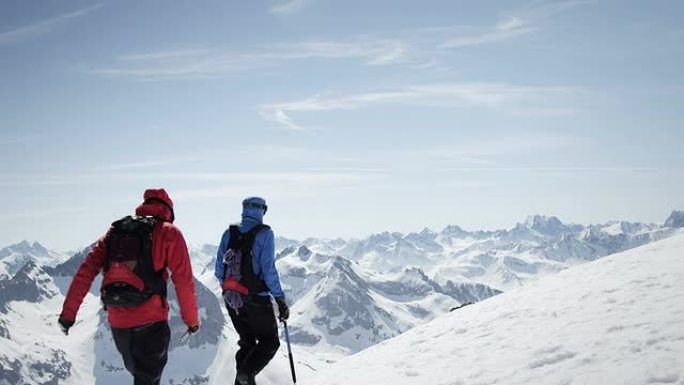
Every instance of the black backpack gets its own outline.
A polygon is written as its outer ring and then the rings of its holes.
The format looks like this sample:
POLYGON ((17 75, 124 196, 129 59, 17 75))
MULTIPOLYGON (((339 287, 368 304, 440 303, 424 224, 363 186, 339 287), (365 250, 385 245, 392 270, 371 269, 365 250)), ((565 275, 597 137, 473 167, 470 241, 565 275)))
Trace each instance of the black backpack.
POLYGON ((155 272, 152 255, 152 233, 157 220, 153 217, 127 216, 112 223, 110 232, 106 240, 106 253, 103 271, 104 276, 101 288, 101 299, 105 307, 133 307, 143 304, 154 295, 161 295, 163 307, 167 287, 163 275, 164 269, 155 272))
POLYGON ((269 225, 259 224, 254 227, 244 234, 240 232, 237 225, 232 225, 229 227, 230 235, 229 243, 226 251, 223 256, 224 277, 222 286, 223 292, 236 292, 244 295, 248 295, 268 291, 266 283, 255 275, 252 266, 252 261, 253 257, 252 252, 254 241, 257 234, 264 229, 270 229, 269 225))

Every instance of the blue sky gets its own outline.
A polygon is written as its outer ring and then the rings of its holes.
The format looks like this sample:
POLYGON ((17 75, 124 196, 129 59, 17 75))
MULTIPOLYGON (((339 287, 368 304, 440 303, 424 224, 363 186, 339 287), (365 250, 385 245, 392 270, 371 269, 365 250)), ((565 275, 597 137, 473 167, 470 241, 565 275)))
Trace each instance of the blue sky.
POLYGON ((677 1, 484 1, 324 0, 178 1, 9 1, 0 2, 0 213, 0 246, 30 238, 55 248, 70 249, 88 244, 103 233, 111 221, 133 211, 146 187, 165 187, 176 202, 177 223, 190 243, 216 243, 226 225, 239 219, 241 198, 263 195, 271 206, 266 219, 280 236, 358 237, 385 230, 407 231, 456 224, 468 229, 507 228, 535 213, 556 215, 566 222, 594 223, 617 219, 662 223, 672 209, 684 209, 684 74, 684 3, 677 1))

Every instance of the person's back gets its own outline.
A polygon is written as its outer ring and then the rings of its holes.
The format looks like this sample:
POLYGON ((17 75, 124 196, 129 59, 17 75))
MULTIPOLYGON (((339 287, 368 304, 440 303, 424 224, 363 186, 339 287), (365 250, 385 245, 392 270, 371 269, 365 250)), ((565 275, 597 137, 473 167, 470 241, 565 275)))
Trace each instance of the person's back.
POLYGON ((275 298, 279 309, 279 319, 286 320, 289 314, 275 264, 275 249, 274 234, 270 227, 263 225, 263 217, 267 210, 266 202, 261 198, 254 197, 243 200, 242 222, 237 226, 232 226, 223 233, 217 254, 215 274, 223 289, 223 295, 229 315, 239 337, 239 349, 236 354, 236 385, 251 385, 255 383, 254 377, 265 367, 275 354, 279 346, 277 326, 270 298, 271 294, 275 298))
MULTIPOLYGON (((171 272, 171 278, 174 283, 181 310, 181 316, 191 332, 199 331, 199 322, 193 276, 186 244, 181 231, 174 225, 173 203, 163 189, 145 190, 143 203, 136 210, 136 217, 128 217, 116 222, 95 245, 79 268, 69 288, 59 320, 65 335, 74 324, 78 310, 94 279, 102 270, 104 274, 102 293, 103 302, 110 303, 106 308, 116 346, 123 358, 125 367, 134 377, 135 385, 158 384, 166 362, 170 333, 167 320, 169 308, 165 293, 168 276, 167 267, 171 272), (119 275, 110 279, 118 259, 130 264, 150 263, 152 269, 161 281, 158 288, 147 288, 149 282, 143 282, 146 289, 141 293, 137 293, 137 297, 143 296, 142 303, 125 303, 125 291, 113 297, 122 303, 110 299, 107 292, 123 287, 130 292, 131 288, 125 283, 126 279, 144 281, 132 273, 119 275), (145 221, 145 217, 152 223, 150 249, 148 253, 136 254, 137 249, 127 246, 136 240, 129 237, 117 238, 120 221, 145 221), (133 261, 125 256, 128 252, 134 254, 133 261), (108 286, 109 280, 113 281, 110 290, 108 286)), ((139 273, 139 269, 132 270, 139 273)))

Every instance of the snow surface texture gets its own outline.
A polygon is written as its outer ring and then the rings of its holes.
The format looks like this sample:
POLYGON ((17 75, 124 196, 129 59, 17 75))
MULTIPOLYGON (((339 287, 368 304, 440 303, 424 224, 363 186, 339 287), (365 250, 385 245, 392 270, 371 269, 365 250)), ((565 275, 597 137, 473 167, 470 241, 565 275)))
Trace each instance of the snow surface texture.
POLYGON ((684 231, 671 238, 569 269, 449 314, 368 349, 300 382, 313 385, 384 384, 398 385, 433 384, 437 385, 484 384, 623 384, 627 385, 660 384, 684 384, 684 231))

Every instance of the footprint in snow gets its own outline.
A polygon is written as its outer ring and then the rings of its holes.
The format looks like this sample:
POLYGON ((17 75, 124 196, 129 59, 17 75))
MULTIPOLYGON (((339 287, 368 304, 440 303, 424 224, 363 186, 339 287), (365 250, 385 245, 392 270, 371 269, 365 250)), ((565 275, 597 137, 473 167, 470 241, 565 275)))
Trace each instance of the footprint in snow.
POLYGON ((561 351, 562 347, 558 346, 544 351, 540 351, 537 355, 543 357, 530 363, 529 366, 532 370, 538 368, 559 363, 575 357, 577 353, 566 351, 561 351))
POLYGON ((625 327, 621 325, 615 325, 613 326, 612 326, 607 329, 606 328, 606 333, 610 333, 620 331, 624 329, 625 329, 625 327))
POLYGON ((667 374, 657 375, 652 375, 647 379, 647 383, 650 384, 670 384, 674 383, 678 381, 680 377, 680 375, 675 373, 665 373, 667 374))

